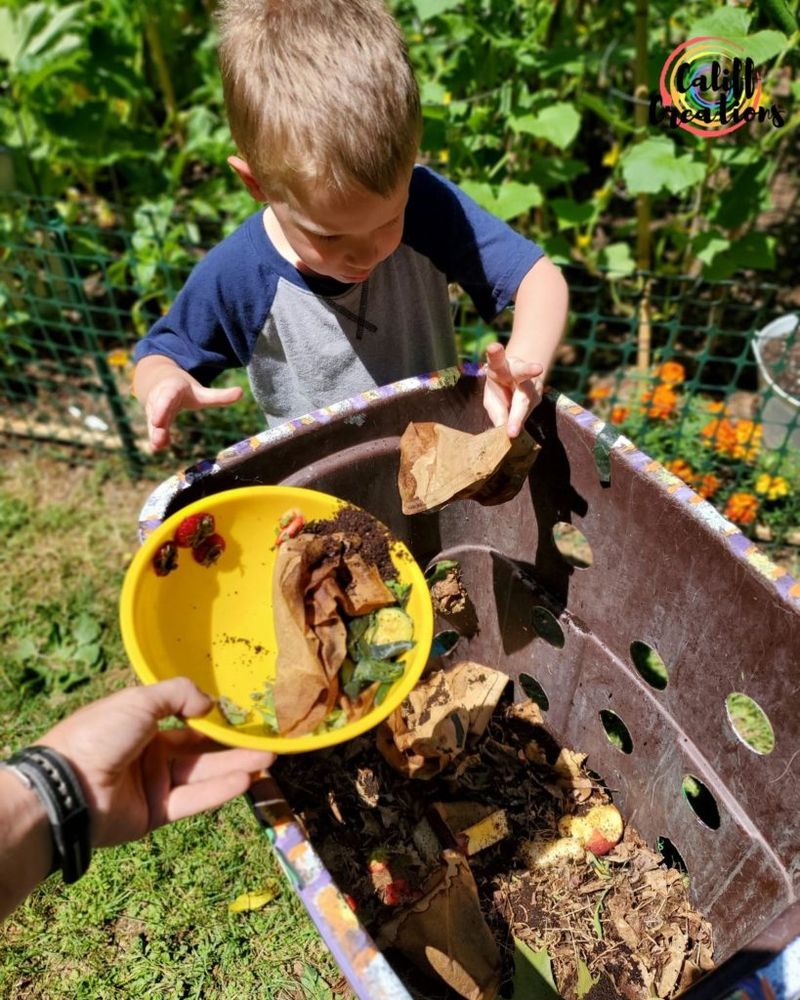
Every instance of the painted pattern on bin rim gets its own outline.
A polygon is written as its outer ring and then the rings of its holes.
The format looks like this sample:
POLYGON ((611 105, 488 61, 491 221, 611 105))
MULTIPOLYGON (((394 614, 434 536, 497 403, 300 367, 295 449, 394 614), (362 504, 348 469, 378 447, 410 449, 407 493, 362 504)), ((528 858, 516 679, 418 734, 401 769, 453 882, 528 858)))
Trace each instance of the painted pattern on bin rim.
MULTIPOLYGON (((237 463, 242 457, 259 451, 311 427, 327 424, 333 419, 345 415, 345 421, 361 423, 371 403, 423 390, 435 390, 451 387, 462 377, 483 377, 480 365, 470 362, 456 367, 405 379, 361 394, 312 412, 245 439, 218 453, 215 459, 203 460, 161 483, 144 502, 139 521, 139 537, 141 542, 165 520, 167 507, 176 495, 196 481, 237 463)), ((773 586, 780 596, 800 606, 800 582, 776 564, 736 526, 680 479, 641 451, 626 437, 618 435, 611 448, 637 471, 654 479, 685 508, 685 512, 718 534, 736 559, 749 565, 773 586)), ((581 426, 590 430, 596 440, 608 425, 561 393, 550 393, 558 408, 581 426)))
POLYGON ((362 925, 315 850, 307 839, 299 822, 291 816, 290 808, 284 799, 275 797, 279 792, 272 779, 267 779, 270 790, 268 801, 259 801, 259 784, 250 793, 252 807, 258 821, 265 829, 288 880, 297 893, 341 970, 360 1000, 412 1000, 404 986, 362 925))
MULTIPOLYGON (((359 1000, 412 1000, 408 993, 347 902, 282 796, 261 802, 251 797, 255 815, 270 839, 285 872, 359 1000)), ((205 460, 163 482, 147 499, 140 515, 139 529, 142 540, 164 520, 170 502, 193 482, 236 464, 242 456, 248 456, 311 427, 327 424, 331 419, 344 416, 345 421, 361 424, 367 418, 370 403, 422 390, 434 390, 452 386, 462 377, 480 377, 480 368, 473 363, 405 380, 357 396, 250 437, 219 453, 215 460, 205 460)), ((562 394, 550 393, 549 397, 566 417, 591 433, 594 438, 608 452, 612 452, 639 473, 652 478, 682 506, 686 515, 700 521, 717 534, 736 560, 748 564, 784 598, 800 606, 800 584, 773 563, 732 523, 676 476, 642 452, 624 435, 610 435, 608 425, 562 394)), ((760 970, 776 988, 773 995, 783 1000, 790 1000, 780 981, 769 976, 772 970, 760 970)), ((800 947, 797 941, 790 948, 800 947)))

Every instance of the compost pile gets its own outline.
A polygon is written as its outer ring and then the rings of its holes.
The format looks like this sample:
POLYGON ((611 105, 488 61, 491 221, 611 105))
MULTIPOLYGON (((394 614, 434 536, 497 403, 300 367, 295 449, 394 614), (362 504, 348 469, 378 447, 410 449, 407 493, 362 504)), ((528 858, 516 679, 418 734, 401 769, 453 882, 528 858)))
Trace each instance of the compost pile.
POLYGON ((434 1000, 491 1000, 495 995, 525 997, 550 977, 561 997, 595 1000, 618 996, 631 1000, 676 996, 713 963, 711 926, 690 905, 685 875, 665 864, 622 820, 601 780, 586 769, 585 755, 558 746, 543 726, 539 708, 531 701, 512 704, 506 675, 467 661, 429 675, 380 729, 332 750, 280 759, 273 770, 329 870, 414 996, 434 1000))

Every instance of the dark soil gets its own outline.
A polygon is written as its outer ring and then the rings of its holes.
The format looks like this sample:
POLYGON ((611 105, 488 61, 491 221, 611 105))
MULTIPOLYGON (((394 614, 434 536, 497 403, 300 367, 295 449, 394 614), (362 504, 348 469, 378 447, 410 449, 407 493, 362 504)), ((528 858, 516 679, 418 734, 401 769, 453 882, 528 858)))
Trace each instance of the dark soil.
POLYGON ((396 579, 398 575, 390 554, 391 537, 387 528, 366 511, 350 506, 345 506, 340 509, 332 519, 309 522, 305 527, 306 532, 321 535, 326 535, 340 532, 355 536, 361 541, 354 542, 354 547, 368 564, 374 564, 378 569, 383 580, 396 579))

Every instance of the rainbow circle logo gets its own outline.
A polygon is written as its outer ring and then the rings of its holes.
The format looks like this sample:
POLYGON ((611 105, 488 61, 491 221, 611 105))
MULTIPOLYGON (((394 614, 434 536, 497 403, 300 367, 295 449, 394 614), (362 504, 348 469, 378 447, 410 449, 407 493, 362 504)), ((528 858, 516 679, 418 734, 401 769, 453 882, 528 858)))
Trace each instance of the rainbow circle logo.
POLYGON ((675 48, 664 63, 659 82, 661 101, 678 127, 700 137, 717 137, 731 133, 757 117, 762 91, 761 79, 742 46, 732 40, 714 36, 693 37, 675 48))

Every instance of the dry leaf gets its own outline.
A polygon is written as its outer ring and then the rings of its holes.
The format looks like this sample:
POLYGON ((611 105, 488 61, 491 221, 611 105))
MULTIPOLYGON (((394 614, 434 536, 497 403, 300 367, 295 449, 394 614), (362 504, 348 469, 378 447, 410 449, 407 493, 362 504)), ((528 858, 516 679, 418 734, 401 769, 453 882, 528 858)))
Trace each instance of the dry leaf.
POLYGON ((278 883, 270 882, 260 889, 252 892, 248 892, 241 894, 228 904, 228 911, 232 913, 251 911, 261 909, 275 898, 279 892, 278 883))
POLYGON ((671 934, 669 941, 669 957, 661 972, 658 982, 658 996, 665 997, 670 995, 679 979, 684 962, 688 940, 687 936, 676 924, 672 924, 670 928, 671 934))

